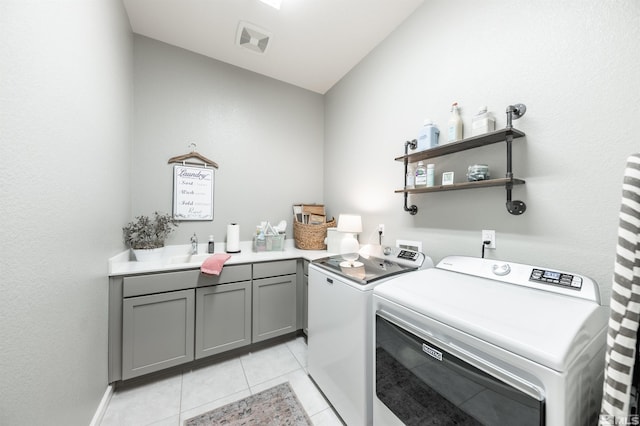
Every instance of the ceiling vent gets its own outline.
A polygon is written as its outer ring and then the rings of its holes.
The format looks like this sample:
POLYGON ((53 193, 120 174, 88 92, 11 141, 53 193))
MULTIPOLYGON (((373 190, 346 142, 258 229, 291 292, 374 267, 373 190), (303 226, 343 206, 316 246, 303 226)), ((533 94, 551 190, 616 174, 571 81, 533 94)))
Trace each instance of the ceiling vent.
POLYGON ((238 27, 236 39, 236 42, 239 46, 259 54, 265 54, 269 46, 271 37, 271 33, 261 28, 247 22, 241 21, 238 27))

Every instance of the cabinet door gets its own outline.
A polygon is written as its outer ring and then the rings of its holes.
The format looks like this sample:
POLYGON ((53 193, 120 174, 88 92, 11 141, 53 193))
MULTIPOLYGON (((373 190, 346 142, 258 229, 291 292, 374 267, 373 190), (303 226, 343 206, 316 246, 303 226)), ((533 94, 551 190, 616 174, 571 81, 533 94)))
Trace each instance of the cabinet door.
POLYGON ((179 291, 127 298, 123 300, 123 338, 122 361, 122 376, 124 380, 194 360, 194 290, 183 290, 179 291))
POLYGON ((195 355, 197 359, 247 345, 251 343, 251 280, 237 283, 213 286, 196 289, 196 322, 195 355))
POLYGON ((293 274, 270 278, 258 279, 253 281, 253 342, 257 342, 292 332, 296 331, 296 319, 297 311, 296 309, 297 297, 296 275, 293 274))

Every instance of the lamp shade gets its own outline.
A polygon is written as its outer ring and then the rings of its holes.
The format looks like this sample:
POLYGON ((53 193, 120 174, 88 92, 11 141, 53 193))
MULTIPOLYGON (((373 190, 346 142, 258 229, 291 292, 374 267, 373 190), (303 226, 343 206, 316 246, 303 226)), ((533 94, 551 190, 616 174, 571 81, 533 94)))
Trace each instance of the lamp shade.
POLYGON ((350 233, 358 233, 362 232, 362 223, 360 215, 344 214, 340 214, 338 220, 337 231, 341 232, 350 233))

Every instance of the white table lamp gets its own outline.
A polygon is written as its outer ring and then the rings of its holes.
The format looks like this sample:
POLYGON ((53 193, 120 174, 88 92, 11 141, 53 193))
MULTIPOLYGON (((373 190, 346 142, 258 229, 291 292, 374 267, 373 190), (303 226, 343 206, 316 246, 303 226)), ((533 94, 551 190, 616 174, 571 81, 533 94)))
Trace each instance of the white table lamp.
POLYGON ((355 236, 355 234, 362 232, 362 225, 361 216, 348 214, 340 214, 338 220, 337 231, 345 234, 340 246, 340 252, 347 265, 340 265, 343 266, 357 267, 359 262, 355 262, 358 258, 359 244, 355 236))

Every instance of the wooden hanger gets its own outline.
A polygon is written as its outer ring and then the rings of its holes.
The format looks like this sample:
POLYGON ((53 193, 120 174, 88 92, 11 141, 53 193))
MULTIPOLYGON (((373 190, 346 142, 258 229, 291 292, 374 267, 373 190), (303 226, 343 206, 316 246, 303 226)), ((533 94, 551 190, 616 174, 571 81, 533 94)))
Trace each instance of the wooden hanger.
POLYGON ((195 159, 199 160, 203 163, 205 167, 210 166, 216 169, 218 168, 217 163, 205 157, 196 151, 195 150, 196 144, 194 143, 189 144, 192 148, 190 153, 177 156, 173 157, 168 160, 168 164, 174 163, 178 163, 194 165, 202 165, 199 163, 188 162, 185 160, 191 159, 195 159))

